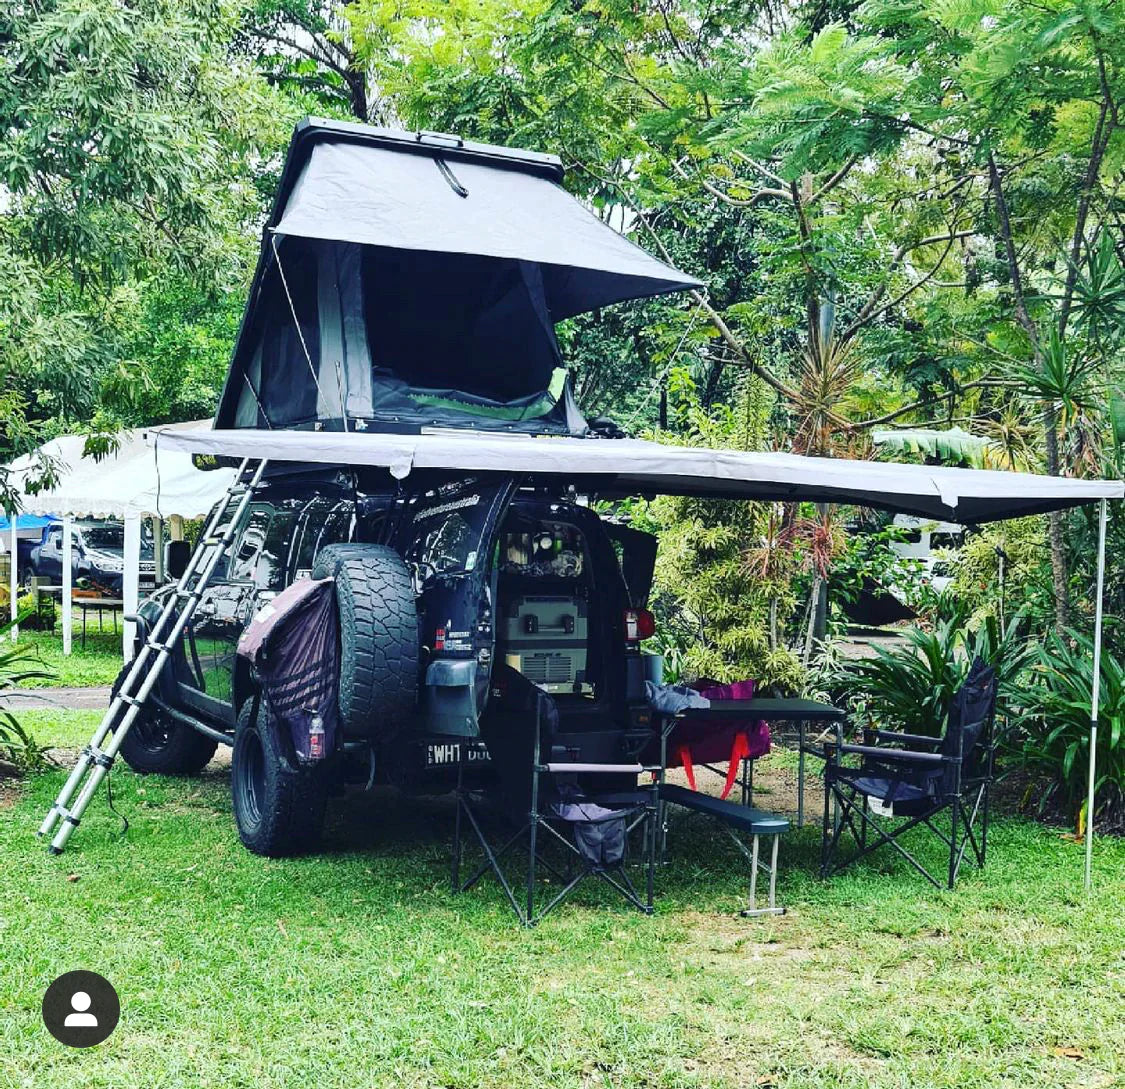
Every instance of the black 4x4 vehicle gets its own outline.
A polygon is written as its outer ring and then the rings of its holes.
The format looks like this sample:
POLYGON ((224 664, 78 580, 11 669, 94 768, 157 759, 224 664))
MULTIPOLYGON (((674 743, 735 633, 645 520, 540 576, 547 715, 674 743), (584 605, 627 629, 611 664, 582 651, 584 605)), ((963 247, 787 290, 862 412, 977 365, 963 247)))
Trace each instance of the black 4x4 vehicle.
MULTIPOLYGON (((329 792, 347 782, 388 781, 409 790, 432 792, 451 788, 453 770, 462 758, 486 776, 488 755, 478 736, 478 714, 487 701, 493 662, 502 661, 554 695, 563 731, 583 734, 587 758, 619 758, 634 726, 643 734, 648 717, 639 639, 650 630, 644 608, 656 553, 655 538, 607 521, 571 498, 521 486, 518 478, 440 474, 388 492, 360 471, 283 475, 258 488, 224 567, 211 581, 150 706, 123 741, 122 756, 139 772, 197 773, 212 757, 220 740, 234 740, 233 791, 235 814, 244 843, 257 852, 275 854, 306 848, 317 838, 329 792), (335 576, 341 629, 342 665, 338 695, 342 730, 337 754, 324 766, 296 767, 283 754, 264 719, 254 722, 248 712, 255 685, 235 645, 254 612, 292 580, 311 576, 335 576)), ((142 606, 142 621, 155 622, 162 601, 160 594, 142 606)))
MULTIPOLYGON (((497 661, 515 669, 556 698, 563 730, 582 734, 585 759, 614 758, 647 713, 640 641, 651 622, 644 611, 655 555, 653 538, 601 519, 557 473, 504 472, 503 446, 492 471, 466 471, 454 455, 427 469, 393 459, 380 468, 359 456, 312 454, 311 444, 343 440, 372 449, 397 437, 452 433, 482 444, 504 442, 500 435, 576 439, 612 446, 613 426, 588 424, 577 407, 553 327, 558 320, 615 302, 682 289, 697 282, 658 261, 607 227, 563 190, 561 164, 552 156, 466 143, 455 137, 398 133, 341 123, 303 122, 294 136, 214 426, 227 435, 303 432, 298 459, 272 460, 151 699, 125 738, 120 752, 136 770, 193 773, 207 763, 219 742, 233 743, 233 803, 243 841, 254 851, 278 854, 305 847, 317 837, 328 792, 341 781, 382 777, 414 790, 443 789, 462 760, 488 773, 479 728, 497 661), (328 759, 306 766, 288 759, 255 698, 255 678, 235 648, 249 621, 271 596, 307 576, 335 578, 341 642, 338 741, 328 759)), ((160 613, 159 594, 141 609, 140 638, 160 613)))

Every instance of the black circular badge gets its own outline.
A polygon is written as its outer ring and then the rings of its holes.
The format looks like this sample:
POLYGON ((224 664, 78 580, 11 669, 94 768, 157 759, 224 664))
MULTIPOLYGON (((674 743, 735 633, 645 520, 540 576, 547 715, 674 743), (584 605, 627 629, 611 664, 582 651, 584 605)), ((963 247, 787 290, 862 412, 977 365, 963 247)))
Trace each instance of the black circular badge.
POLYGON ((96 1045, 107 1039, 117 1026, 120 1015, 120 1000, 112 984, 101 975, 91 971, 75 970, 64 974, 55 979, 46 992, 42 1004, 42 1016, 46 1027, 53 1037, 69 1047, 82 1048, 96 1045))

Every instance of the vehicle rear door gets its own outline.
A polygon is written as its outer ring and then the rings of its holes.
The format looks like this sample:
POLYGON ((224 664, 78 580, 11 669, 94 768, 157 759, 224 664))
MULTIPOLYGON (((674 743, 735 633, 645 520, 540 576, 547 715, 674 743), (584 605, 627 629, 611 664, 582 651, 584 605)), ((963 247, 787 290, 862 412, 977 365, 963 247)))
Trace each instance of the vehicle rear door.
POLYGON ((400 552, 413 571, 420 594, 420 623, 426 667, 422 699, 423 729, 435 733, 475 736, 477 716, 486 698, 495 646, 496 566, 493 553, 497 545, 499 526, 519 484, 512 476, 445 479, 424 485, 408 497, 406 514, 399 529, 400 552))

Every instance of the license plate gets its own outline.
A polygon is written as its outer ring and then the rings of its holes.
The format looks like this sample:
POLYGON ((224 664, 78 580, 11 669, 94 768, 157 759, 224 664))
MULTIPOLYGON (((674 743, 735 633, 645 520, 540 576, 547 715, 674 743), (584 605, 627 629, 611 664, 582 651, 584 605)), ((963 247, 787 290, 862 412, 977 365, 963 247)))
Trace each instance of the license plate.
POLYGON ((485 763, 491 761, 485 745, 477 740, 468 742, 447 742, 431 743, 426 745, 426 767, 457 766, 463 760, 467 763, 485 763))

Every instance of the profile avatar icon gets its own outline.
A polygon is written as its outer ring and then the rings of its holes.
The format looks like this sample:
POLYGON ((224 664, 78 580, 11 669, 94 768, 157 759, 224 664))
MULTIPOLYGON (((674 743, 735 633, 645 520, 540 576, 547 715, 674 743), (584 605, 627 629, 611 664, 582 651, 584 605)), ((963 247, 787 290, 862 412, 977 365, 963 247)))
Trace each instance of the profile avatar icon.
POLYGON ((87 1048, 101 1043, 114 1033, 121 1016, 121 1001, 114 987, 104 976, 90 970, 73 970, 58 976, 47 989, 42 1000, 42 1015, 44 1026, 53 1038, 68 1047, 87 1048))
POLYGON ((76 991, 71 997, 70 1002, 73 1012, 65 1018, 64 1026, 68 1028, 98 1028, 98 1021, 95 1015, 89 1012, 92 1001, 88 993, 81 991, 76 991))

